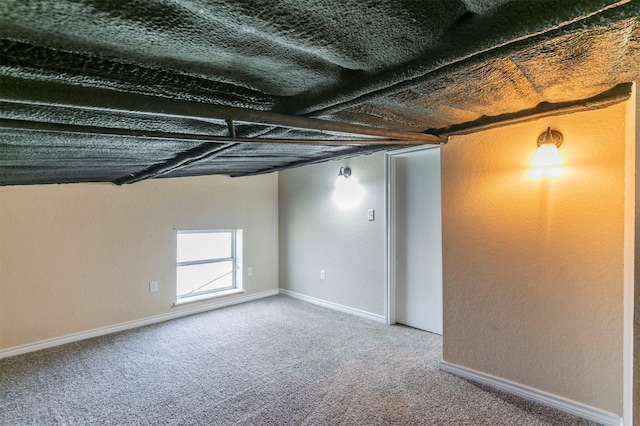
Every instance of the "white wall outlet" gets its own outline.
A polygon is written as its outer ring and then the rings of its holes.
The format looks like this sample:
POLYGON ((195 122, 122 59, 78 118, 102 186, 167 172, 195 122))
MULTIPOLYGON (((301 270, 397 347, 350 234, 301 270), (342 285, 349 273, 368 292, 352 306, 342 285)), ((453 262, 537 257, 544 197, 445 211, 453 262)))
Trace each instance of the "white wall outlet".
POLYGON ((375 219, 375 213, 374 209, 368 209, 367 212, 367 217, 369 221, 374 221, 375 219))
POLYGON ((325 275, 326 277, 325 270, 320 270, 320 278, 321 280, 325 280, 325 275))
POLYGON ((253 271, 252 267, 248 267, 247 270, 247 276, 251 276, 253 275, 253 271))
POLYGON ((149 292, 154 292, 158 291, 158 282, 156 281, 150 281, 149 284, 149 292))

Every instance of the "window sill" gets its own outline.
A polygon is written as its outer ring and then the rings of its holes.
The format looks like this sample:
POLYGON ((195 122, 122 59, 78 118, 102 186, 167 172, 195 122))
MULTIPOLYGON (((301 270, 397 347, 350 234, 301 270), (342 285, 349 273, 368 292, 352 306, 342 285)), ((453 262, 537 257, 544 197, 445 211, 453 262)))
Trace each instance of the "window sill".
POLYGON ((231 290, 226 290, 212 293, 195 296, 182 298, 177 300, 176 301, 173 306, 178 306, 191 303, 214 299, 227 296, 244 293, 244 290, 240 289, 229 289, 231 290))

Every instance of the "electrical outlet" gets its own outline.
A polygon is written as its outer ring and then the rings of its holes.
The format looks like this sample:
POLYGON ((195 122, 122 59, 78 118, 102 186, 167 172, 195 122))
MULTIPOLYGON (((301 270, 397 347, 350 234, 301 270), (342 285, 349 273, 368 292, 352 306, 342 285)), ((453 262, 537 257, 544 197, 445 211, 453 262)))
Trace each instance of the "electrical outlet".
POLYGON ((375 219, 375 213, 374 209, 368 209, 367 214, 368 220, 370 221, 374 221, 375 219))
POLYGON ((158 291, 158 282, 156 281, 150 281, 149 284, 149 292, 154 292, 158 291))
POLYGON ((320 278, 321 280, 325 280, 325 275, 326 277, 325 270, 320 270, 320 278))
POLYGON ((252 267, 248 267, 247 270, 247 276, 251 276, 253 275, 253 271, 252 267))

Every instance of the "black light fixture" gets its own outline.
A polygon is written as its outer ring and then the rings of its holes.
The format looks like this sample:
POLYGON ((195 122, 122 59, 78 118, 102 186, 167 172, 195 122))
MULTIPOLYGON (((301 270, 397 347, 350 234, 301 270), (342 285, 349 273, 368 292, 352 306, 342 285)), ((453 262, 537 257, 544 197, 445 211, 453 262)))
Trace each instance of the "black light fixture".
POLYGON ((351 175, 351 169, 348 167, 341 167, 339 171, 338 177, 339 176, 344 176, 345 178, 349 178, 351 175))

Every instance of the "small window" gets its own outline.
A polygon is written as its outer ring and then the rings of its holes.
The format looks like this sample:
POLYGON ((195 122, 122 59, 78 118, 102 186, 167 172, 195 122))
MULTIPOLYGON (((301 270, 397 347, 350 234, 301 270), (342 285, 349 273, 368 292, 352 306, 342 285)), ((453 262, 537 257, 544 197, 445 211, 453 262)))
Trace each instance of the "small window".
POLYGON ((242 274, 237 272, 242 270, 239 260, 242 250, 242 230, 199 230, 195 231, 177 231, 177 265, 176 272, 177 304, 235 293, 242 290, 241 280, 242 274))

